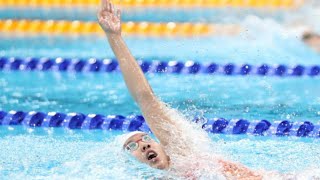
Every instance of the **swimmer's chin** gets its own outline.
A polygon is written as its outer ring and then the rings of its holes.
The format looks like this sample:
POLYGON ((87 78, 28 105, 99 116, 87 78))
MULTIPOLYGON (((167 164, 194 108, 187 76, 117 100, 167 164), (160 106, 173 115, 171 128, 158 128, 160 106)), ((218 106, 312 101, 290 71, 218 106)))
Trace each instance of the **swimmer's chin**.
POLYGON ((164 170, 169 170, 170 166, 170 158, 168 157, 167 156, 168 160, 166 161, 161 161, 155 164, 151 165, 150 166, 157 169, 164 170))
POLYGON ((169 165, 164 164, 160 164, 152 167, 154 168, 162 170, 168 170, 169 169, 169 165))

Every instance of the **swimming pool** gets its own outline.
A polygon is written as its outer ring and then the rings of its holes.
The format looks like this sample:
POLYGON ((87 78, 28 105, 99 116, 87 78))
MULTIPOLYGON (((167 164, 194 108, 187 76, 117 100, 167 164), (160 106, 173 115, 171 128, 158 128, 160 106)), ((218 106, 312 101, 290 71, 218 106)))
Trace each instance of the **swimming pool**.
MULTIPOLYGON (((295 77, 231 76, 209 75, 147 74, 154 91, 161 99, 191 118, 195 116, 234 118, 279 120, 302 121, 307 120, 315 124, 319 123, 320 111, 320 77, 295 77)), ((153 177, 167 177, 165 173, 134 162, 133 160, 127 161, 121 156, 114 140, 121 132, 117 131, 87 130, 71 130, 59 128, 30 128, 22 126, 1 126, 0 131, 0 179, 81 179, 149 179, 153 177)), ((223 36, 224 37, 184 38, 126 37, 128 44, 135 56, 145 59, 186 61, 191 59, 203 63, 209 62, 224 63, 231 62, 237 64, 248 63, 258 65, 264 63, 293 65, 297 64, 310 65, 319 64, 320 56, 306 47, 281 24, 276 21, 251 17, 247 17, 245 21, 240 23, 249 30, 235 37, 223 36), (261 27, 253 27, 257 24, 261 27)), ((72 112, 127 115, 140 113, 126 89, 120 73, 84 73, 24 71, 0 71, 0 109, 5 111, 14 110, 51 112, 55 111, 67 113, 72 112)), ((317 169, 320 163, 319 149, 320 147, 319 138, 269 137, 260 137, 244 135, 223 135, 209 135, 213 143, 212 148, 231 159, 239 161, 252 168, 278 171, 286 173, 301 173, 305 175, 318 174, 317 169)), ((36 36, 28 37, 6 34, 1 34, 0 49, 0 56, 31 57, 114 58, 104 37, 97 36, 82 36, 78 37, 60 36, 36 36)))

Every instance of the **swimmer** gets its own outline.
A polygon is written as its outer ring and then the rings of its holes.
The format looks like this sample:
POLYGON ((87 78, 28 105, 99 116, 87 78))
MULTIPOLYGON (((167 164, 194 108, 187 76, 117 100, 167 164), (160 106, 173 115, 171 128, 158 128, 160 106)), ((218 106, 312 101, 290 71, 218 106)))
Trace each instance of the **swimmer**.
POLYGON ((307 44, 307 45, 313 49, 318 52, 320 52, 320 35, 312 32, 305 32, 302 37, 302 41, 307 44))
POLYGON ((191 157, 202 153, 192 153, 193 150, 200 149, 198 152, 201 152, 202 147, 195 147, 193 141, 202 141, 202 139, 193 139, 199 137, 191 137, 180 128, 187 123, 181 123, 176 119, 174 119, 171 115, 174 110, 169 108, 157 98, 144 75, 140 67, 131 53, 121 35, 121 14, 120 10, 115 8, 109 0, 101 0, 101 6, 97 16, 100 26, 105 32, 109 43, 114 53, 118 60, 126 85, 135 101, 140 108, 145 119, 151 130, 160 142, 160 143, 153 139, 147 134, 143 132, 132 132, 126 135, 127 137, 123 145, 123 150, 134 157, 139 161, 148 165, 154 168, 175 172, 185 178, 194 179, 198 177, 193 170, 196 169, 207 169, 212 172, 218 169, 221 173, 223 179, 262 179, 262 175, 249 169, 241 164, 230 162, 221 158, 195 157, 191 157), (212 164, 205 167, 201 164, 201 159, 207 162, 212 160, 212 164), (177 159, 185 159, 184 163, 177 163, 177 159))

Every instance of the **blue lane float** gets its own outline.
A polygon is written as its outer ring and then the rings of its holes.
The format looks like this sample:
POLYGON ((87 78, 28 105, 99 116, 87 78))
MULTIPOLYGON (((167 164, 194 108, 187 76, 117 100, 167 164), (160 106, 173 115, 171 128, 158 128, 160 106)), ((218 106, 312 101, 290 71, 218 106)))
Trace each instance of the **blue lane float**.
MULTIPOLYGON (((98 129, 109 131, 110 130, 116 130, 125 132, 138 130, 151 133, 150 129, 141 115, 131 115, 127 116, 117 115, 108 115, 106 116, 98 114, 90 114, 86 115, 82 113, 70 113, 66 114, 57 112, 52 112, 46 113, 33 111, 29 112, 17 111, 8 111, 10 112, 0 111, 0 125, 5 126, 10 126, 21 125, 29 127, 35 127, 52 128, 57 127, 69 129, 81 129, 83 130, 98 129)), ((286 120, 272 122, 265 120, 257 120, 251 121, 244 119, 233 119, 229 120, 222 118, 200 119, 195 117, 194 122, 197 123, 201 123, 204 130, 209 133, 218 134, 243 134, 265 136, 286 136, 307 137, 320 138, 320 124, 314 124, 308 121, 300 122, 293 122, 286 120)))
MULTIPOLYGON (((199 62, 189 61, 184 62, 174 61, 161 61, 155 60, 143 61, 139 60, 138 63, 141 67, 143 72, 148 73, 159 73, 182 74, 217 74, 230 76, 235 75, 248 76, 246 75, 269 76, 285 77, 292 76, 290 77, 312 76, 310 77, 320 76, 320 65, 304 66, 299 64, 292 66, 280 64, 281 65, 272 65, 264 64, 255 66, 248 64, 238 65, 230 63, 224 65, 213 63, 200 64, 199 62)), ((119 71, 118 62, 114 59, 98 59, 94 58, 84 59, 54 58, 45 58, 47 57, 39 58, 29 57, 25 58, 13 57, 0 57, 0 70, 4 71, 8 70, 17 71, 19 70, 24 71, 48 71, 71 72, 114 72, 119 71)))

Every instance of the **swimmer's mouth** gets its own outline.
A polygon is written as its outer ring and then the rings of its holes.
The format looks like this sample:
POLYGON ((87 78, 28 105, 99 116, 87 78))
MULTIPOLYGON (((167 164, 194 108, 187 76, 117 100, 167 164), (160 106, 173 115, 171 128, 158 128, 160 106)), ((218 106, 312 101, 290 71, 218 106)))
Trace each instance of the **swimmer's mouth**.
POLYGON ((157 153, 153 151, 149 151, 146 155, 146 156, 148 160, 152 160, 157 157, 158 154, 157 153))

